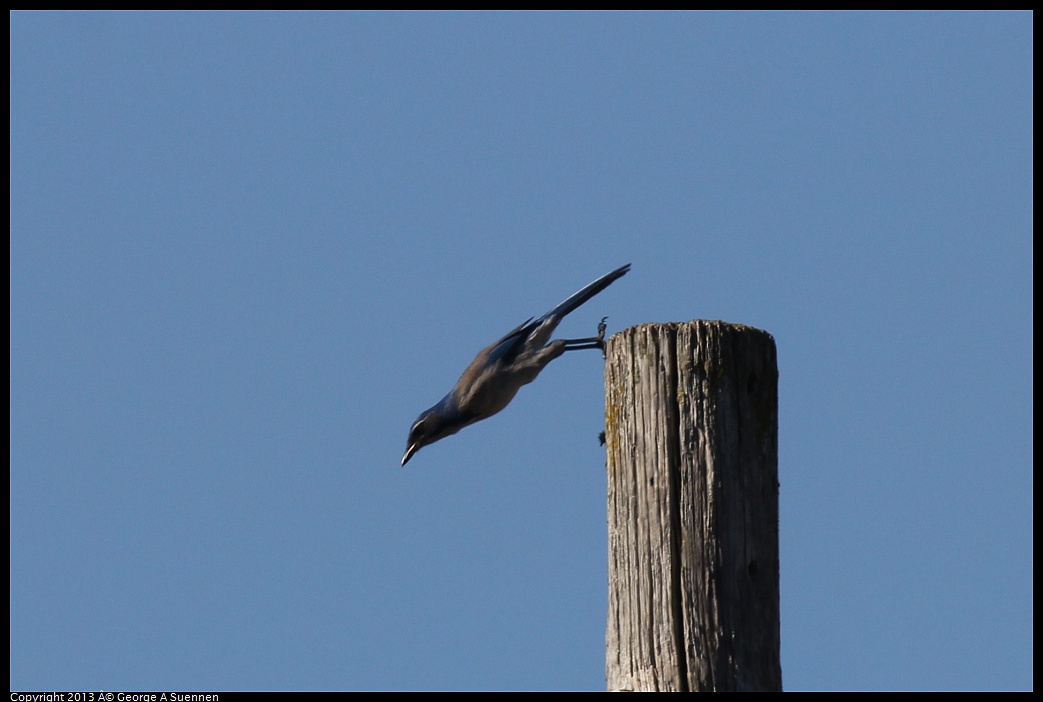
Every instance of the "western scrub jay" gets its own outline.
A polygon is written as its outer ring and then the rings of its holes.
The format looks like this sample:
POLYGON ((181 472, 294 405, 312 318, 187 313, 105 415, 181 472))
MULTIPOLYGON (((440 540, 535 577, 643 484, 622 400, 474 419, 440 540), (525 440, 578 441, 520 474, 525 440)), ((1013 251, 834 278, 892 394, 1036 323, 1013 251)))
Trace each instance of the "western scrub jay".
POLYGON ((401 462, 403 467, 419 449, 455 433, 469 425, 492 416, 507 406, 521 387, 533 381, 548 363, 569 350, 604 348, 605 319, 599 324, 597 337, 581 339, 558 339, 549 341, 551 335, 563 318, 628 272, 631 266, 627 264, 603 276, 581 289, 539 318, 526 321, 480 352, 463 373, 453 389, 435 405, 422 413, 410 428, 406 449, 401 462))

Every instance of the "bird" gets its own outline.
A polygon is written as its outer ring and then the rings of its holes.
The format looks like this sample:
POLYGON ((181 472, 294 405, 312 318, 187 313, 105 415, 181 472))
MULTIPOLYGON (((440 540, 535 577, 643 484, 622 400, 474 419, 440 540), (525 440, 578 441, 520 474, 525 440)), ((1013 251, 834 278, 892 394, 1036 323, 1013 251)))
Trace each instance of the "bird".
POLYGON ((604 349, 605 317, 598 325, 598 337, 550 340, 551 335, 563 318, 606 288, 630 270, 629 263, 606 274, 584 287, 538 318, 530 318, 481 351, 465 370, 451 391, 437 403, 420 414, 409 430, 406 449, 400 463, 405 465, 419 449, 456 433, 465 427, 492 416, 506 407, 522 386, 532 382, 551 361, 570 350, 604 349))

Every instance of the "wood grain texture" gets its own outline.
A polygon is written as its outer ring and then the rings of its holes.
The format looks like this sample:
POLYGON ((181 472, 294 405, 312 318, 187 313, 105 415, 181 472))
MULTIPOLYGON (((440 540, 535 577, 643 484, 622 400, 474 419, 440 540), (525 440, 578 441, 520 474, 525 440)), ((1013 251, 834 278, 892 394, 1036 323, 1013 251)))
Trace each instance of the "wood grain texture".
POLYGON ((780 690, 777 441, 777 370, 774 340, 766 332, 739 325, 699 320, 682 324, 646 324, 625 330, 608 340, 606 370, 606 438, 608 457, 609 589, 606 675, 609 690, 780 690))

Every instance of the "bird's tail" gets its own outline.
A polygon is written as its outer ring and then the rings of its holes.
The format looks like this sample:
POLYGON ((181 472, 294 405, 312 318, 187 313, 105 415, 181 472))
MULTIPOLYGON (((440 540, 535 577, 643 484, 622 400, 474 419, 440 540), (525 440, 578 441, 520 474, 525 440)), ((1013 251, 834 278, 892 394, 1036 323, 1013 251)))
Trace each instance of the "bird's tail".
POLYGON ((545 315, 542 319, 553 317, 562 318, 605 289, 612 283, 627 273, 631 267, 629 263, 603 276, 589 284, 572 295, 558 305, 545 315))

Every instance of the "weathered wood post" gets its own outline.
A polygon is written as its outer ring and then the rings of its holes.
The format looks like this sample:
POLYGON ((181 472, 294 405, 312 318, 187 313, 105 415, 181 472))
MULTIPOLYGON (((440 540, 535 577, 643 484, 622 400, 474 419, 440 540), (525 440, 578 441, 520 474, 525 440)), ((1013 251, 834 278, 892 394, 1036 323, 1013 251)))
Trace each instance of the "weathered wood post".
POLYGON ((767 332, 740 325, 698 320, 686 323, 639 325, 616 334, 607 342, 606 387, 606 436, 608 463, 609 587, 606 678, 608 690, 781 690, 779 603, 777 440, 777 367, 774 340, 767 332))

